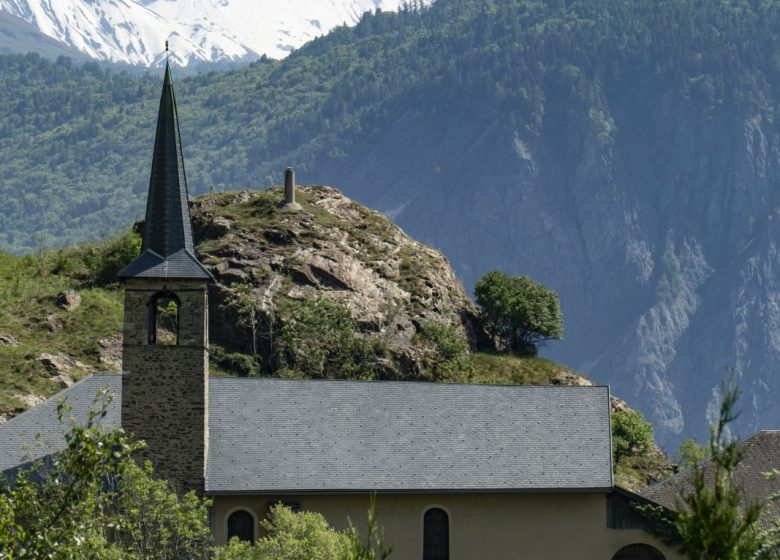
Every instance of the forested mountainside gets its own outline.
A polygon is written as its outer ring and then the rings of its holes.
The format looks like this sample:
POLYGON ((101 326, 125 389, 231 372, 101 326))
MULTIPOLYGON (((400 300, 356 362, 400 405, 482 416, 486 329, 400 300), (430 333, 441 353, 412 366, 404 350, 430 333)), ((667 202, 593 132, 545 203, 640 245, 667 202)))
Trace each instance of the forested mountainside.
MULTIPOLYGON (((412 235, 443 250, 467 286, 489 269, 528 274, 558 291, 566 320, 566 340, 549 350, 575 368, 595 375, 644 411, 658 427, 662 441, 672 445, 685 433, 705 434, 707 413, 727 368, 732 366, 746 394, 739 430, 776 427, 780 328, 777 242, 779 137, 776 112, 780 82, 780 4, 760 1, 630 0, 611 1, 441 0, 427 9, 366 16, 356 28, 340 28, 279 62, 262 61, 229 73, 207 74, 176 83, 190 190, 196 193, 277 182, 285 166, 296 166, 303 181, 339 184, 351 196, 388 214, 412 235)), ((141 216, 160 77, 139 78, 30 57, 0 58, 0 244, 17 252, 94 237, 141 216)))

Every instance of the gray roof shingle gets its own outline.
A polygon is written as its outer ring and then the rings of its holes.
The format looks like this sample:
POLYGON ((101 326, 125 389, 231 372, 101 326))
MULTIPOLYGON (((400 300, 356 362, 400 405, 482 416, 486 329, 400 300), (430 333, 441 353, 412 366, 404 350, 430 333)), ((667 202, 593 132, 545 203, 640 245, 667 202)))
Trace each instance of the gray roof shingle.
POLYGON ((105 388, 113 396, 113 400, 109 405, 106 417, 102 419, 100 425, 112 429, 119 426, 121 421, 121 375, 94 375, 79 382, 37 406, 19 415, 0 427, 0 472, 7 471, 27 462, 39 459, 64 448, 64 434, 70 429, 70 418, 81 424, 86 422, 89 410, 100 390, 105 388), (58 419, 57 407, 60 400, 65 400, 72 410, 62 416, 65 422, 61 424, 58 419))
MULTIPOLYGON (((763 503, 771 496, 780 492, 780 479, 768 479, 762 474, 780 467, 780 430, 764 430, 755 433, 739 442, 738 447, 744 456, 736 472, 736 478, 742 490, 743 503, 755 502, 763 503)), ((695 467, 685 470, 642 491, 640 495, 673 510, 677 509, 678 498, 692 490, 693 475, 697 469, 704 469, 705 479, 712 481, 714 468, 710 458, 695 467)), ((780 519, 780 503, 775 501, 767 504, 763 521, 767 525, 780 519)))
MULTIPOLYGON (((488 491, 601 490, 611 488, 612 479, 608 388, 604 387, 516 386, 459 385, 401 382, 305 381, 270 379, 211 378, 209 390, 209 452, 206 486, 210 494, 357 491, 373 490, 411 492, 450 491, 488 491)), ((51 440, 63 439, 56 418, 56 400, 51 400, 0 427, 0 471, 15 466, 22 458, 20 447, 37 430, 51 440)), ((117 395, 104 422, 109 427, 119 425, 121 378, 117 376, 93 376, 62 393, 83 418, 97 388, 106 386, 117 395)))

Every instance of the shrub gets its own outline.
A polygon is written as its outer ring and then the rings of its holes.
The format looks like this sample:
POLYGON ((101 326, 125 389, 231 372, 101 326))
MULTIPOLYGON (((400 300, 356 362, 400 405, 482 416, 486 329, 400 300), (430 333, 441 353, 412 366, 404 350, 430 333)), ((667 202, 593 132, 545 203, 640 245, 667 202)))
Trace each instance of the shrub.
POLYGON ((686 438, 680 443, 675 456, 675 462, 683 468, 689 468, 694 466, 706 459, 709 456, 707 447, 700 443, 694 438, 686 438))
POLYGON ((109 240, 106 244, 99 246, 88 246, 83 258, 92 278, 92 282, 100 287, 118 282, 117 273, 131 262, 139 255, 142 242, 140 235, 131 230, 129 230, 109 240))
POLYGON ((230 352, 221 347, 213 344, 210 349, 210 358, 218 368, 241 377, 246 377, 257 376, 259 372, 256 360, 250 356, 239 352, 230 352))
POLYGON ((268 534, 256 542, 254 546, 234 539, 225 547, 217 550, 214 560, 343 560, 349 558, 349 541, 346 533, 340 533, 330 527, 322 515, 311 512, 295 512, 280 504, 271 508, 269 518, 261 523, 268 534))
POLYGON ((275 349, 279 368, 287 372, 286 377, 366 379, 373 378, 376 364, 376 357, 371 339, 357 332, 349 310, 343 304, 324 297, 287 302, 281 309, 281 326, 275 349))
POLYGON ((438 381, 467 382, 474 374, 474 369, 469 359, 468 345, 463 335, 451 326, 432 321, 426 321, 421 325, 420 335, 421 339, 434 347, 435 357, 430 367, 433 378, 438 381))
POLYGON ((475 289, 476 302, 480 309, 480 316, 484 329, 506 350, 522 355, 536 355, 539 346, 548 340, 562 338, 563 332, 562 316, 557 296, 555 292, 525 276, 512 277, 498 271, 493 271, 488 273, 477 282, 475 289))
POLYGON ((647 453, 653 446, 653 427, 638 411, 630 410, 628 411, 617 411, 612 414, 612 439, 614 460, 616 464, 624 457, 647 453))

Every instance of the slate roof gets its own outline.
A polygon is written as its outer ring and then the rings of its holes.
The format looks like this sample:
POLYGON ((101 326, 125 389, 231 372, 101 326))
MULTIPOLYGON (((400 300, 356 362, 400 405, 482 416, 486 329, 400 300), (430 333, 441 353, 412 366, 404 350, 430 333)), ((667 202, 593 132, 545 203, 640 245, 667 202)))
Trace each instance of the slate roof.
POLYGON ((114 397, 108 408, 108 415, 101 421, 101 425, 111 429, 119 426, 121 421, 121 402, 118 396, 121 392, 121 375, 94 375, 79 382, 37 406, 23 413, 0 426, 0 472, 8 471, 20 465, 46 456, 64 448, 64 435, 70 427, 70 418, 81 424, 85 423, 90 407, 99 391, 104 388, 114 397), (64 398, 72 409, 64 416, 65 424, 60 424, 57 414, 57 405, 64 398))
POLYGON ((211 278, 211 274, 201 265, 195 255, 188 201, 188 194, 176 104, 170 68, 166 63, 165 74, 159 109, 144 228, 144 235, 141 255, 119 273, 120 277, 188 278, 205 279, 211 278))
MULTIPOLYGON (((607 490, 612 487, 609 402, 607 387, 509 386, 463 385, 402 382, 378 382, 213 378, 209 381, 209 420, 210 436, 206 489, 209 494, 337 492, 374 490, 396 492, 542 491, 607 490)), ((0 427, 0 470, 10 469, 20 462, 45 455, 36 448, 22 449, 40 431, 53 451, 62 445, 62 430, 56 419, 56 397, 0 427)), ((83 418, 96 390, 105 385, 116 395, 104 423, 109 428, 119 425, 121 377, 117 375, 95 375, 60 393, 72 404, 74 413, 83 418)))
MULTIPOLYGON (((743 459, 737 470, 737 479, 743 491, 743 503, 759 501, 763 502, 772 495, 780 492, 780 480, 769 480, 762 474, 776 468, 780 468, 780 430, 763 430, 755 433, 739 442, 738 446, 743 454, 743 459)), ((713 469, 712 460, 708 459, 695 467, 689 469, 645 489, 640 495, 673 510, 677 508, 677 498, 683 493, 691 490, 693 476, 696 469, 705 469, 705 478, 713 469)), ((767 515, 763 521, 767 524, 780 518, 780 504, 773 502, 767 506, 767 515)))

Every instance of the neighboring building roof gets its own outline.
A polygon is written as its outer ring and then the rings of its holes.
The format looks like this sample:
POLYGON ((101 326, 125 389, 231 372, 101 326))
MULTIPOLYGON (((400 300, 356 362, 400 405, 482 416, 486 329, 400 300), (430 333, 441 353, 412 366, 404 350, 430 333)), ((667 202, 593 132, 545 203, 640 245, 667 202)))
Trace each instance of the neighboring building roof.
MULTIPOLYGON (((605 490, 612 487, 609 400, 607 387, 509 386, 465 385, 406 382, 307 381, 271 379, 212 378, 209 382, 209 449, 206 489, 210 494, 369 491, 427 492, 432 491, 528 491, 605 490)), ((63 448, 62 429, 56 417, 56 398, 67 398, 75 416, 83 419, 95 393, 103 386, 116 396, 103 423, 109 428, 118 426, 121 401, 121 376, 97 375, 80 382, 49 401, 0 426, 0 471, 63 448), (50 445, 47 451, 23 445, 32 441, 36 432, 50 445)))
POLYGON ((177 110, 170 69, 166 64, 164 82, 161 96, 147 203, 143 242, 141 255, 119 273, 120 277, 189 278, 206 279, 212 275, 200 264, 195 255, 188 201, 188 194, 180 138, 177 110))
POLYGON ((113 401, 109 404, 106 417, 100 423, 110 429, 118 427, 121 421, 121 400, 117 397, 121 392, 121 375, 94 375, 79 382, 37 406, 13 418, 8 422, 0 426, 0 472, 11 470, 18 466, 62 450, 65 446, 64 435, 69 430, 71 417, 75 422, 83 425, 99 391, 106 388, 113 397, 113 401), (57 410, 60 400, 65 400, 71 409, 63 412, 64 423, 59 422, 57 410))
MULTIPOLYGON (((739 442, 738 447, 744 456, 737 470, 737 479, 743 491, 743 503, 752 502, 764 502, 771 496, 780 492, 780 480, 769 480, 762 474, 780 467, 780 430, 765 430, 757 432, 739 442)), ((714 469, 710 458, 700 464, 645 489, 640 495, 673 510, 677 508, 677 502, 682 493, 689 492, 692 488, 693 475, 697 469, 705 469, 705 476, 714 469)), ((777 502, 768 503, 766 522, 780 518, 780 508, 777 502)))

